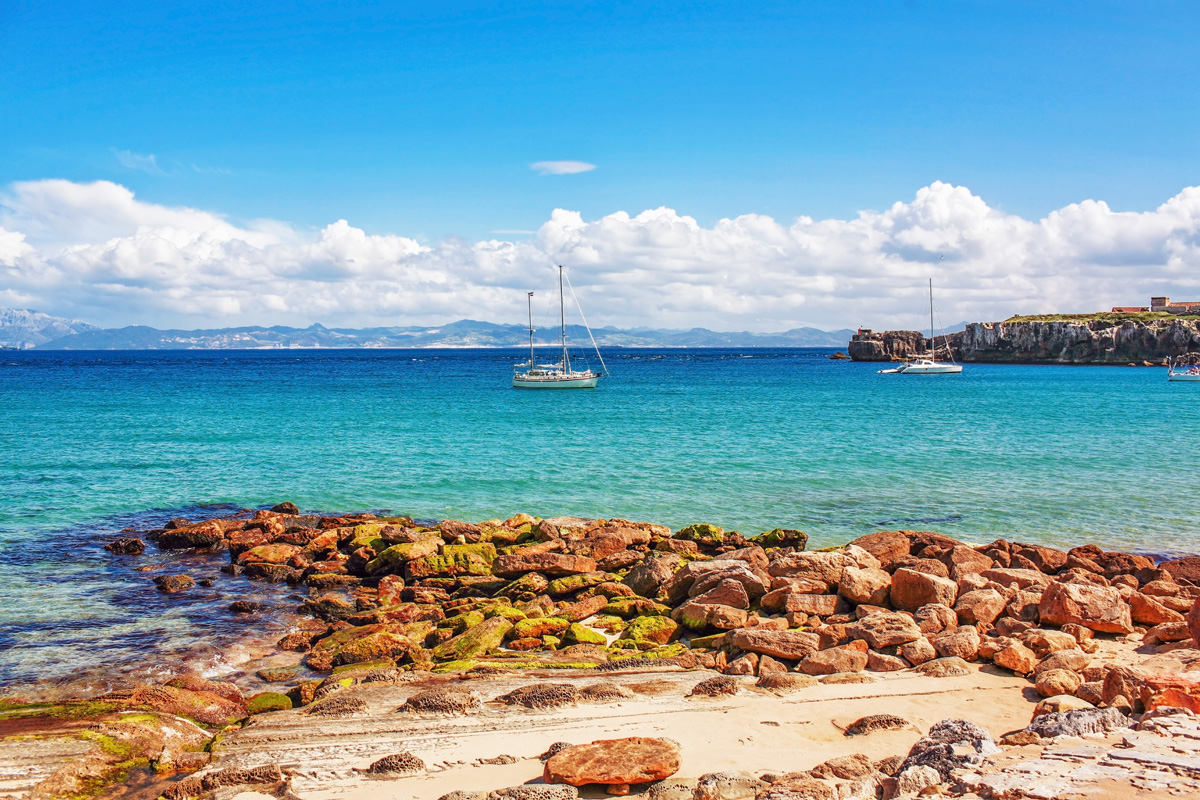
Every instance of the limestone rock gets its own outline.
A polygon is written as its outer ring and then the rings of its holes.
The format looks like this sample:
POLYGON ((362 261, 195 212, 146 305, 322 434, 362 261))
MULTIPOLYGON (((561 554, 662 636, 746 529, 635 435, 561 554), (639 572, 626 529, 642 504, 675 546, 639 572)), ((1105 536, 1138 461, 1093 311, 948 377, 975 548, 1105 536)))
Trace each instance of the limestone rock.
POLYGON ((644 783, 665 779, 676 773, 681 765, 681 756, 678 744, 666 739, 644 737, 629 737, 624 739, 601 740, 568 748, 551 757, 546 763, 542 778, 548 783, 565 783, 576 787, 591 784, 615 785, 644 783))
POLYGON ((695 800, 754 800, 758 792, 767 788, 768 784, 743 771, 726 771, 702 775, 697 783, 694 793, 695 800))
POLYGON ((1104 734, 1131 727, 1133 722, 1117 708, 1083 708, 1079 709, 1049 713, 1039 716, 1030 723, 1025 730, 1031 731, 1045 738, 1052 738, 1058 736, 1081 736, 1093 734, 1104 734))
POLYGON ((860 718, 847 726, 844 732, 845 736, 862 735, 884 730, 895 730, 909 727, 911 723, 904 719, 890 714, 877 714, 860 718))
POLYGON ((1071 695, 1064 694, 1049 697, 1039 702, 1034 708, 1033 715, 1035 719, 1043 715, 1052 713, 1092 709, 1091 703, 1071 695))
POLYGON ((797 667, 800 671, 809 675, 824 675, 840 673, 860 672, 866 668, 868 661, 868 656, 865 648, 860 648, 849 645, 844 645, 812 653, 804 658, 797 667))
POLYGON ((949 781, 953 770, 979 763, 982 756, 997 753, 999 749, 990 735, 973 722, 960 720, 944 720, 931 727, 927 735, 914 744, 900 769, 900 773, 914 766, 925 766, 934 769, 943 781, 949 781))

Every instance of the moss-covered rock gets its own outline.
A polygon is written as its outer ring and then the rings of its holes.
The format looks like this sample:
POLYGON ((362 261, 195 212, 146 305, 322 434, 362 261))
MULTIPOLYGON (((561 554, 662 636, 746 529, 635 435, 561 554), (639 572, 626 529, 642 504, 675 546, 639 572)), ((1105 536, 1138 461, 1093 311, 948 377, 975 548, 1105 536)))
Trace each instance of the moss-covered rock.
POLYGON ((697 523, 683 528, 675 534, 675 538, 695 542, 700 545, 719 546, 724 543, 725 533, 723 528, 707 523, 697 523))
POLYGON ((390 631, 384 630, 355 639, 339 649, 332 659, 333 666, 339 666, 371 662, 392 661, 401 659, 418 646, 407 637, 390 631))
POLYGON ((750 541, 765 548, 788 547, 794 547, 798 550, 803 550, 807 544, 808 534, 798 530, 777 528, 752 537, 750 541))
POLYGON ((490 618, 494 616, 501 616, 515 623, 527 618, 527 613, 509 605, 496 605, 486 608, 484 612, 486 618, 490 618))
MULTIPOLYGON (((410 581, 439 576, 454 576, 465 575, 488 576, 492 574, 491 560, 477 552, 466 552, 450 553, 444 552, 437 555, 432 555, 410 560, 405 564, 405 574, 410 581)), ((464 545, 460 547, 469 547, 472 545, 464 545)))
POLYGON ((526 602, 546 592, 550 581, 538 572, 529 572, 511 581, 496 593, 500 596, 504 596, 516 601, 526 602))
POLYGON ((289 710, 293 708, 293 701, 288 695, 275 692, 262 692, 251 697, 248 702, 248 710, 251 715, 284 710, 289 710))
POLYGON ((488 619, 445 642, 434 647, 431 652, 433 658, 439 661, 471 659, 497 649, 502 643, 505 636, 513 626, 512 622, 500 616, 488 619))
POLYGON ((480 543, 467 544, 445 545, 443 548, 443 552, 448 555, 459 555, 474 554, 479 556, 490 563, 497 557, 497 553, 496 546, 490 542, 478 542, 480 543))
POLYGON ((418 541, 395 544, 383 550, 378 556, 367 563, 366 568, 368 575, 386 574, 402 574, 407 563, 413 559, 436 555, 439 550, 439 542, 431 540, 418 541))
POLYGON ((568 646, 576 644, 593 644, 603 646, 607 646, 607 639, 603 634, 593 630, 579 623, 571 623, 565 632, 562 638, 563 644, 568 646))
POLYGON ((633 619, 624 632, 623 637, 639 642, 647 642, 657 646, 667 645, 678 637, 680 626, 668 616, 643 616, 633 619))
POLYGON ((513 636, 517 638, 540 637, 547 635, 560 635, 566 632, 571 623, 564 619, 556 617, 544 617, 533 619, 525 619, 516 623, 513 630, 513 636))
POLYGON ((437 624, 438 628, 448 629, 457 635, 483 622, 485 618, 484 614, 479 611, 472 610, 449 617, 437 624))
POLYGON ((669 616, 672 609, 668 606, 643 597, 621 597, 612 599, 603 609, 601 613, 618 616, 627 619, 642 616, 669 616))
POLYGON ((384 524, 369 523, 357 525, 352 528, 343 547, 346 552, 352 552, 363 547, 367 547, 378 553, 388 547, 381 536, 384 524))
POLYGON ((602 615, 595 618, 591 626, 610 633, 616 633, 624 630, 628 624, 624 618, 614 615, 602 615))
POLYGON ((549 595, 557 597, 572 594, 594 586, 613 580, 614 576, 604 572, 588 572, 564 576, 550 581, 546 590, 549 595))

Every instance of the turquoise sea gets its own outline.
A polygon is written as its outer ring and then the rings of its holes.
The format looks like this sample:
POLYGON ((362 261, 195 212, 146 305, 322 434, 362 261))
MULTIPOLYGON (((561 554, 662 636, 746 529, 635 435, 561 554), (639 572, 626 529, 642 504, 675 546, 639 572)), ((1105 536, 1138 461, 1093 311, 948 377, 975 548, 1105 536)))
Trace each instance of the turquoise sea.
POLYGON ((877 365, 828 360, 829 350, 613 350, 605 353, 612 376, 594 391, 521 391, 508 386, 517 351, 340 351, 0 352, 0 685, 72 675, 91 662, 117 663, 154 650, 169 660, 182 648, 232 635, 215 608, 260 587, 226 581, 186 602, 161 597, 130 564, 191 566, 187 556, 155 553, 119 565, 99 547, 127 526, 145 529, 181 514, 193 518, 290 500, 311 511, 389 510, 428 519, 506 517, 520 510, 537 515, 622 516, 676 526, 706 520, 750 534, 778 526, 804 528, 818 547, 884 528, 932 529, 976 543, 1000 537, 1068 546, 1084 543, 1159 555, 1195 552, 1200 508, 1194 501, 1193 443, 1200 432, 1200 386, 1166 382, 1163 368, 968 365, 960 376, 913 377, 876 375, 877 365))

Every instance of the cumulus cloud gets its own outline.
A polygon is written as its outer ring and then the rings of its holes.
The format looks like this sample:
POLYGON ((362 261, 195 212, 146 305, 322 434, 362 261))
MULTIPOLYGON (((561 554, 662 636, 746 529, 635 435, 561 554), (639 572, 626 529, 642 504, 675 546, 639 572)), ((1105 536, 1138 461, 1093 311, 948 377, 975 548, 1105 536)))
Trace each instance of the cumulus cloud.
POLYGON ((461 318, 519 321, 526 289, 551 288, 555 264, 566 264, 592 324, 770 331, 798 327, 924 327, 927 278, 933 278, 943 321, 1002 319, 1014 313, 1099 310, 1118 304, 1142 304, 1152 294, 1200 295, 1200 188, 1188 188, 1152 211, 1120 213, 1093 199, 1070 205, 1035 221, 1000 212, 964 187, 936 182, 885 210, 860 212, 853 220, 798 218, 788 223, 752 213, 706 226, 668 207, 586 220, 577 212, 557 208, 532 237, 512 242, 501 237, 475 242, 452 239, 430 244, 400 235, 372 235, 340 219, 313 233, 271 219, 240 225, 207 211, 145 203, 117 183, 49 180, 13 184, 0 198, 0 305, 19 305, 110 325, 139 323, 175 327, 245 324, 338 325, 438 324, 461 318))
POLYGON ((596 165, 580 161, 562 160, 564 161, 543 161, 532 163, 529 167, 542 175, 557 175, 574 174, 596 170, 596 165))

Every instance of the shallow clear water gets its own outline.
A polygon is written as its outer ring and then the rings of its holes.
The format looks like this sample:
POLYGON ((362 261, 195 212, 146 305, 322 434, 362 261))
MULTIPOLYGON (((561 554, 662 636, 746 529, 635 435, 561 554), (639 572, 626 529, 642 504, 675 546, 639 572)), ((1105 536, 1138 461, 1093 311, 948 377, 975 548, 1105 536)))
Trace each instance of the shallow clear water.
MULTIPOLYGON (((968 365, 962 376, 880 376, 875 365, 827 360, 828 350, 730 351, 611 351, 605 356, 614 375, 594 391, 525 391, 508 388, 516 351, 354 351, 0 353, 0 652, 19 640, 21 670, 55 652, 60 666, 112 646, 107 626, 121 624, 151 636, 159 626, 179 637, 221 635, 222 626, 196 627, 205 612, 177 598, 167 603, 146 590, 149 578, 117 566, 98 546, 125 525, 150 526, 200 503, 253 507, 289 500, 315 511, 386 509, 423 518, 487 519, 524 511, 539 515, 623 516, 678 526, 703 519, 750 534, 777 526, 802 527, 819 547, 883 528, 926 528, 976 542, 1001 537, 1068 545, 1094 541, 1106 547, 1161 554, 1192 552, 1199 523, 1191 453, 1200 425, 1200 386, 1167 382, 1162 369, 968 365), (56 643, 72 625, 90 631, 83 645, 56 643), (159 604, 154 615, 135 612, 147 595, 159 604)), ((13 678, 17 656, 0 654, 0 682, 13 678)))

